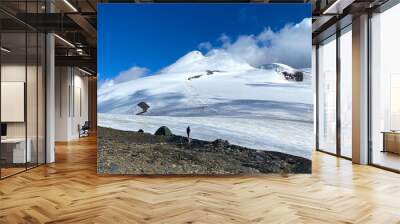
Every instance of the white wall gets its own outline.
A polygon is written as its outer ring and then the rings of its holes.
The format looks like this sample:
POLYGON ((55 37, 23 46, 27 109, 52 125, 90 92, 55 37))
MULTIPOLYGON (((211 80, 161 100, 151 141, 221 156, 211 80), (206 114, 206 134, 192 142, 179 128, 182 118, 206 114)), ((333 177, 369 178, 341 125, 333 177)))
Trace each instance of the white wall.
MULTIPOLYGON (((74 86, 75 84, 75 116, 73 122, 73 126, 76 127, 79 123, 81 126, 86 122, 84 121, 88 121, 88 80, 87 76, 75 75, 74 86)), ((77 128, 74 128, 74 135, 79 135, 78 130, 77 128)))
MULTIPOLYGON (((26 68, 24 63, 24 65, 14 64, 3 64, 1 67, 1 81, 4 82, 15 82, 13 81, 22 82, 26 83, 25 82, 26 68)), ((24 137, 25 135, 25 126, 24 122, 8 122, 8 135, 14 137, 24 137)), ((7 110, 7 108, 1 108, 1 110, 7 110)))
MULTIPOLYGON (((31 108, 27 108, 28 130, 28 138, 31 130, 36 130, 36 123, 37 117, 36 113, 31 112, 36 111, 37 103, 36 80, 32 80, 31 74, 36 74, 36 67, 31 66, 27 66, 19 64, 3 64, 1 67, 1 82, 22 82, 26 83, 26 72, 28 72, 28 83, 30 87, 34 86, 34 88, 27 88, 27 105, 31 108)), ((25 130, 26 122, 7 122, 8 128, 7 132, 9 137, 25 137, 25 130)), ((10 108, 0 108, 3 110, 6 110, 10 108)), ((24 108, 21 109, 24 110, 24 108)))
MULTIPOLYGON (((4 82, 18 82, 26 84, 26 106, 23 98, 21 104, 18 108, 7 107, 2 103, 2 114, 7 113, 20 113, 21 121, 5 122, 7 125, 7 138, 24 138, 25 134, 29 140, 29 147, 31 150, 32 162, 36 162, 37 157, 39 159, 38 163, 44 163, 45 138, 44 140, 45 131, 44 128, 45 124, 44 113, 44 98, 45 100, 44 91, 44 80, 43 82, 44 75, 41 71, 41 66, 38 67, 29 65, 13 63, 9 64, 4 63, 1 67, 2 85, 3 87, 4 82), (24 116, 26 111, 26 121, 24 116)), ((9 93, 2 89, 2 99, 6 98, 9 93)), ((25 86, 19 89, 19 93, 14 93, 24 95, 25 91, 25 86)), ((13 103, 18 104, 17 101, 13 103)))
POLYGON ((68 126, 69 108, 69 94, 68 96, 70 82, 70 78, 68 74, 70 70, 66 67, 56 67, 55 70, 55 141, 68 141, 69 124, 68 126))
POLYGON ((57 141, 68 141, 79 138, 78 125, 82 126, 86 120, 88 122, 88 78, 76 68, 66 67, 56 67, 56 76, 55 109, 56 130, 55 139, 57 141))

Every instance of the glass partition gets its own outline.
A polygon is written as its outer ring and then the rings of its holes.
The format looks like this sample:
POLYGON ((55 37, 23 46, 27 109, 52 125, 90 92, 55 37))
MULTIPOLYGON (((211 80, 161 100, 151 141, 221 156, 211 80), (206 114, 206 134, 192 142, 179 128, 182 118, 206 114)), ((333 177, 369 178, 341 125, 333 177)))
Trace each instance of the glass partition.
POLYGON ((37 161, 39 165, 45 163, 46 155, 45 146, 45 103, 46 95, 45 97, 46 92, 45 90, 46 86, 45 81, 46 81, 45 76, 45 69, 46 61, 45 63, 46 58, 45 45, 46 43, 45 34, 41 33, 38 33, 38 59, 37 70, 38 74, 37 77, 37 104, 38 102, 37 109, 37 127, 38 131, 37 136, 37 144, 38 150, 37 161))
POLYGON ((348 158, 352 158, 352 38, 351 25, 345 29, 341 31, 340 42, 340 102, 340 133, 341 145, 340 149, 341 155, 348 158))
POLYGON ((319 44, 317 52, 318 94, 318 149, 322 151, 337 155, 346 158, 352 158, 352 26, 350 25, 340 30, 338 36, 334 35, 319 44), (339 125, 336 123, 339 121, 339 125))
POLYGON ((28 168, 33 167, 37 165, 37 131, 37 122, 38 122, 37 118, 38 114, 37 107, 37 103, 38 92, 37 83, 38 74, 37 63, 38 59, 37 54, 37 42, 38 40, 37 33, 28 31, 27 36, 27 96, 26 100, 27 106, 26 108, 27 112, 27 150, 31 152, 30 155, 30 161, 28 161, 27 166, 28 168))
POLYGON ((318 120, 319 118, 318 127, 318 145, 320 150, 332 153, 336 153, 336 83, 336 36, 333 36, 319 45, 318 52, 318 120))
MULTIPOLYGON (((37 166, 37 165, 45 163, 45 60, 46 56, 45 49, 45 35, 34 28, 17 20, 11 16, 0 12, 0 45, 1 49, 0 66, 0 83, 1 96, 0 99, 1 140, 0 149, 0 177, 1 179, 37 166)), ((35 13, 43 11, 43 1, 24 1, 10 2, 1 2, 0 6, 4 6, 14 10, 18 13, 35 13)))
POLYGON ((1 156, 2 166, 1 174, 3 178, 25 170, 26 168, 26 162, 30 162, 31 154, 26 138, 27 129, 26 120, 26 82, 26 76, 27 72, 26 59, 27 54, 26 49, 26 32, 21 32, 1 33, 1 45, 2 49, 1 64, 1 112, 1 124, 2 128, 1 145, 1 156))

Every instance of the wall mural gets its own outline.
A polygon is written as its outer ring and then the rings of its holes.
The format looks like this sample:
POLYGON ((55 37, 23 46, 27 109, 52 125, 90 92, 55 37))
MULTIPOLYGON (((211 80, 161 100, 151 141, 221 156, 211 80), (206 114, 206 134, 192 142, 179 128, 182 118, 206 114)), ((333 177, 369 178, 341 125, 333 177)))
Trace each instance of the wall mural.
POLYGON ((311 8, 308 4, 98 4, 98 78, 98 174, 196 174, 213 175, 287 173, 311 173, 311 153, 313 145, 313 102, 311 68, 311 8))

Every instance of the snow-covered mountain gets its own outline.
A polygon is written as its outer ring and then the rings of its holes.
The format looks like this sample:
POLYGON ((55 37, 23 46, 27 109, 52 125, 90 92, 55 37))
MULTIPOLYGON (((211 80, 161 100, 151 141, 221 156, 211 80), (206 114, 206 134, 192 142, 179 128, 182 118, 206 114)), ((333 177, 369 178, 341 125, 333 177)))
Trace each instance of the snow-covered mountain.
POLYGON ((208 56, 204 56, 200 51, 191 51, 184 56, 179 59, 173 64, 169 66, 162 70, 163 73, 191 72, 201 72, 207 70, 226 70, 230 71, 247 70, 254 68, 245 62, 233 57, 229 54, 223 51, 216 51, 208 56))
POLYGON ((230 113, 239 112, 233 102, 230 107, 223 110, 217 110, 223 102, 242 100, 249 103, 253 100, 267 100, 309 104, 311 100, 311 89, 307 88, 310 84, 310 79, 297 83, 285 80, 282 75, 272 69, 258 69, 251 66, 246 63, 235 60, 227 54, 204 56, 200 51, 192 51, 179 59, 173 64, 162 70, 158 74, 117 84, 99 89, 98 96, 99 112, 106 113, 133 114, 137 104, 143 101, 151 106, 147 115, 191 115, 202 116, 212 114, 226 115, 230 113))
POLYGON ((272 68, 256 68, 234 58, 227 53, 219 52, 207 56, 198 51, 192 51, 180 58, 173 64, 163 69, 157 74, 105 87, 99 89, 98 96, 99 125, 125 130, 134 130, 143 129, 147 132, 153 132, 162 125, 166 125, 176 134, 184 135, 187 124, 192 127, 193 137, 206 140, 213 140, 217 138, 226 139, 233 143, 259 149, 280 151, 305 157, 310 157, 313 130, 312 119, 313 113, 311 79, 308 73, 303 82, 295 82, 286 80, 281 74, 272 68), (137 116, 139 102, 146 102, 150 107, 148 111, 142 115, 137 116))

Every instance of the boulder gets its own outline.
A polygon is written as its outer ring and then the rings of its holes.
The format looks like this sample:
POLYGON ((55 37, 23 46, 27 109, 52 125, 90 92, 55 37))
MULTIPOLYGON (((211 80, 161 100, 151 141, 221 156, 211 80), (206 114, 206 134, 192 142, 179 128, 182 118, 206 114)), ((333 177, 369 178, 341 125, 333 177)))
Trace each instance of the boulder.
POLYGON ((220 139, 216 139, 216 140, 212 142, 212 145, 215 147, 220 147, 220 148, 229 146, 230 143, 226 140, 220 139))
POLYGON ((168 136, 173 134, 172 133, 170 129, 169 128, 165 126, 161 126, 155 133, 154 135, 164 136, 168 136))
POLYGON ((146 102, 141 102, 136 105, 142 109, 143 110, 135 115, 140 115, 146 113, 150 107, 146 102))

